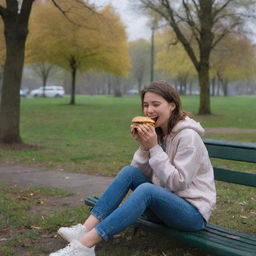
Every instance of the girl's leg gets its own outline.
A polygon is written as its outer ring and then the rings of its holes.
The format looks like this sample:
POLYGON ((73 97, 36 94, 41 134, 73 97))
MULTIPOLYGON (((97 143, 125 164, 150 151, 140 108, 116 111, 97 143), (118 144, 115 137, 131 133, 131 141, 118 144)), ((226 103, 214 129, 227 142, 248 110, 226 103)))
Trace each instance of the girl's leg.
POLYGON ((84 224, 87 230, 91 230, 102 220, 116 209, 122 201, 127 194, 129 189, 133 190, 137 188, 142 183, 150 182, 149 178, 144 175, 140 170, 132 166, 127 166, 122 169, 99 199, 94 207, 91 212, 91 214, 84 224))
MULTIPOLYGON (((180 230, 189 231, 196 231, 201 229, 204 227, 205 223, 203 218, 196 208, 181 198, 167 190, 161 187, 148 183, 144 183, 137 187, 127 200, 117 208, 97 225, 93 231, 97 231, 100 237, 106 240, 111 236, 122 231, 124 229, 135 222, 137 218, 141 216, 146 209, 152 210, 156 216, 169 226, 180 230)), ((82 243, 86 244, 86 237, 84 236, 81 240, 82 243)))

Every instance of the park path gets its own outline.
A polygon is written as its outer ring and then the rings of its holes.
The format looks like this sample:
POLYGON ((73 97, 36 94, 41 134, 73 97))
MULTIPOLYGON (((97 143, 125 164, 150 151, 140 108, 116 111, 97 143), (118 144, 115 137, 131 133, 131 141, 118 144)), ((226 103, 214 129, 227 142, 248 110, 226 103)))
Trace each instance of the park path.
POLYGON ((105 190, 106 186, 110 184, 113 179, 109 177, 97 176, 79 173, 71 173, 62 171, 50 170, 42 170, 30 167, 21 166, 15 165, 11 165, 4 163, 0 163, 0 181, 18 185, 23 186, 28 186, 35 185, 39 186, 59 188, 68 191, 72 192, 83 197, 94 195, 100 195, 105 190))

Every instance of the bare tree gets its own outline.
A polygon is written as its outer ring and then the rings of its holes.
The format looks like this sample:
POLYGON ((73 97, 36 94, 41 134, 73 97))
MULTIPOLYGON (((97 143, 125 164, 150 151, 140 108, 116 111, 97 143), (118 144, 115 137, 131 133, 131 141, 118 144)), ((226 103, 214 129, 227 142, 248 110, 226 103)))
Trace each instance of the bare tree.
POLYGON ((211 52, 220 41, 229 33, 240 28, 248 17, 248 10, 252 11, 252 8, 255 8, 255 0, 249 0, 184 0, 180 1, 170 0, 140 0, 140 3, 143 8, 152 10, 160 15, 165 22, 172 28, 177 38, 182 44, 198 73, 200 89, 200 97, 199 114, 211 114, 210 101, 209 78, 210 56, 211 52), (195 46, 190 42, 196 42, 195 46))

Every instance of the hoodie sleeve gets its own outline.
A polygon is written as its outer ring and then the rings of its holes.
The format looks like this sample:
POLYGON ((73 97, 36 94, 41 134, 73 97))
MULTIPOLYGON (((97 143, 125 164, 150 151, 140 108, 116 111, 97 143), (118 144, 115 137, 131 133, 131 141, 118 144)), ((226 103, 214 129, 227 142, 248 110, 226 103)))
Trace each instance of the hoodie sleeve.
POLYGON ((187 188, 191 183, 194 177, 197 173, 200 167, 200 152, 201 138, 196 132, 192 132, 189 136, 181 136, 179 142, 177 146, 176 152, 172 161, 169 157, 167 153, 166 154, 158 144, 150 150, 150 158, 149 163, 153 170, 153 174, 159 179, 161 184, 169 190, 174 192, 181 191, 187 188))
POLYGON ((132 160, 131 165, 141 170, 147 177, 151 178, 152 174, 152 170, 149 164, 149 155, 150 157, 149 151, 144 151, 139 148, 135 153, 132 160))

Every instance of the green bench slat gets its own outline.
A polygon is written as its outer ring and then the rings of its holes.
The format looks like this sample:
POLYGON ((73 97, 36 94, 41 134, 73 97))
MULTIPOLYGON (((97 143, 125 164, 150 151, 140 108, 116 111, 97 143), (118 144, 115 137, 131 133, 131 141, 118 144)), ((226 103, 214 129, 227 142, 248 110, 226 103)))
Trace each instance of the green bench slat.
MULTIPOLYGON (((139 218, 136 223, 136 225, 146 226, 150 228, 154 228, 162 233, 165 233, 169 235, 180 239, 194 247, 199 247, 206 250, 211 251, 219 255, 228 256, 255 256, 256 250, 256 236, 251 235, 233 230, 209 223, 205 229, 205 230, 198 232, 181 232, 167 227, 163 225, 157 224, 146 220, 142 218, 139 218)), ((90 206, 94 206, 98 199, 95 195, 94 197, 89 197, 85 199, 85 203, 90 206)))
POLYGON ((204 142, 208 151, 210 157, 215 158, 225 159, 238 161, 242 161, 256 163, 256 144, 251 143, 247 143, 231 142, 218 140, 204 139, 204 142))
POLYGON ((206 229, 204 230, 210 230, 210 232, 218 234, 223 234, 227 236, 233 237, 235 239, 238 237, 240 237, 240 239, 247 243, 254 245, 256 244, 256 235, 255 235, 244 233, 230 229, 220 226, 210 223, 208 223, 206 229))
POLYGON ((223 168, 214 167, 214 172, 215 180, 223 181, 243 185, 256 187, 256 173, 252 173, 246 172, 236 171, 223 168))
POLYGON ((235 239, 231 236, 225 237, 217 235, 206 230, 198 232, 182 232, 171 229, 167 227, 144 220, 140 218, 137 222, 140 225, 149 227, 154 228, 160 232, 181 240, 185 242, 193 247, 198 247, 209 251, 219 255, 228 256, 255 256, 256 248, 255 243, 251 244, 244 243, 239 240, 235 239))

